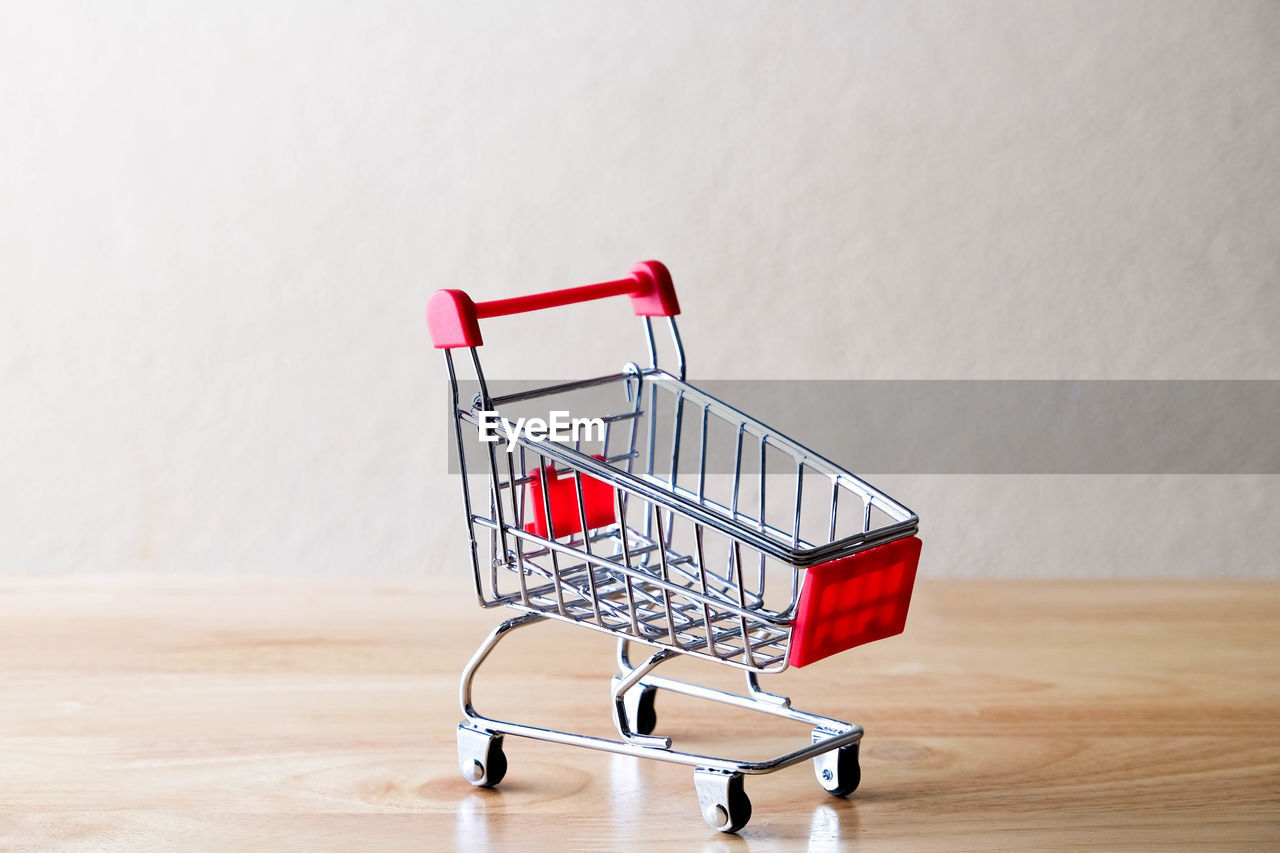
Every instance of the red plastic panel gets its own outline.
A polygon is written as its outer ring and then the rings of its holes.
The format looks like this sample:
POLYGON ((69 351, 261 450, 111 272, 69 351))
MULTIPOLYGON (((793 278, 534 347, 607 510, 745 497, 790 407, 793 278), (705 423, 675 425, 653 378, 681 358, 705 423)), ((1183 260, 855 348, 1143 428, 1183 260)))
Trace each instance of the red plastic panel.
POLYGON ((802 588, 789 654, 790 666, 800 667, 856 646, 899 634, 904 628, 922 546, 920 538, 910 537, 809 568, 802 588))
MULTIPOLYGON (((548 465, 545 470, 547 493, 549 497, 551 525, 557 538, 581 532, 582 526, 578 503, 576 479, 571 472, 559 476, 553 465, 548 465)), ((588 530, 612 524, 616 521, 614 489, 607 483, 585 474, 581 476, 583 502, 588 530)), ((539 536, 548 536, 547 514, 542 485, 544 469, 535 469, 529 474, 532 479, 527 488, 532 497, 533 520, 525 523, 525 530, 539 536)))

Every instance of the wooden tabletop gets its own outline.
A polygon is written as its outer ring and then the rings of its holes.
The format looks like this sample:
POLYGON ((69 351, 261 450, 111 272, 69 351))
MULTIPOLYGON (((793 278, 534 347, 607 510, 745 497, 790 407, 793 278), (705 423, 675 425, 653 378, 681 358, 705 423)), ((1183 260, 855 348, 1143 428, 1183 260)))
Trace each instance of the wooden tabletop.
MULTIPOLYGON (((740 837, 720 835, 702 823, 689 768, 507 737, 507 779, 494 791, 470 788, 456 769, 457 673, 486 631, 513 611, 479 609, 462 575, 440 579, 104 577, 7 578, 0 589, 0 849, 377 849, 644 850, 660 845, 707 851, 775 850, 1277 849, 1280 842, 1280 585, 1263 583, 919 582, 906 634, 763 680, 766 688, 791 695, 796 706, 863 724, 862 787, 846 801, 822 792, 807 765, 746 779, 755 815, 740 837)), ((496 651, 477 684, 477 706, 494 716, 610 736, 607 702, 612 640, 576 626, 542 624, 520 631, 496 651)), ((679 745, 762 758, 802 745, 806 729, 670 694, 658 696, 659 728, 679 745)), ((673 672, 734 688, 741 674, 699 662, 675 661, 673 672)))

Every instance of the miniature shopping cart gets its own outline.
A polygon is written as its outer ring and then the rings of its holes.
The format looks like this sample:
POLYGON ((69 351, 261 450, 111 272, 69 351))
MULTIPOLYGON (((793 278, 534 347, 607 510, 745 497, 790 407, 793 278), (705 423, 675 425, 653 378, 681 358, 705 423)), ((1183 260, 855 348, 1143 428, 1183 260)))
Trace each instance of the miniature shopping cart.
POLYGON ((514 735, 693 766, 699 809, 711 827, 731 833, 745 826, 752 812, 742 779, 812 759, 822 788, 843 797, 858 787, 860 726, 791 708, 790 699, 763 691, 757 675, 802 666, 857 645, 898 634, 904 626, 921 548, 917 515, 882 492, 785 436, 685 382, 684 354, 674 319, 679 309, 669 274, 661 263, 641 262, 622 280, 477 304, 459 290, 440 290, 429 300, 428 319, 434 346, 445 351, 476 592, 482 607, 507 606, 523 612, 492 630, 463 670, 459 695, 465 718, 457 730, 461 774, 475 786, 495 787, 507 772, 503 735, 514 735), (617 637, 619 674, 611 682, 611 712, 620 739, 608 739, 492 719, 477 712, 471 699, 475 673, 500 640, 515 629, 549 619, 572 623, 617 637), (649 364, 627 364, 619 374, 506 393, 485 380, 478 355, 480 320, 620 295, 629 296, 635 314, 643 317, 649 364), (656 730, 655 691, 665 690, 773 715, 812 727, 809 743, 769 761, 743 761, 679 751, 656 730), (652 674, 657 666, 679 654, 705 659, 744 671, 747 689, 738 695, 652 674), (553 405, 574 395, 588 395, 593 412, 573 411, 592 427, 563 434, 518 430, 520 407, 553 405), (674 374, 659 367, 653 318, 666 318, 676 365, 674 374), (634 642, 655 650, 633 665, 629 648, 634 642), (459 347, 471 355, 465 378, 454 358, 459 347))

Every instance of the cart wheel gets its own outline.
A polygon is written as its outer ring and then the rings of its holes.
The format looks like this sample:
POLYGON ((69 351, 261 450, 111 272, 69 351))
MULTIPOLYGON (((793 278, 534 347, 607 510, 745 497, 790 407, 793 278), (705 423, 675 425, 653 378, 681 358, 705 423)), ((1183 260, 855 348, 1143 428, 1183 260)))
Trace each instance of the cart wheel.
POLYGON ((855 743, 819 755, 814 760, 815 774, 821 786, 832 795, 839 797, 847 796, 856 790, 860 782, 859 744, 855 743))
POLYGON ((709 826, 724 833, 736 833, 749 822, 752 812, 751 803, 744 789, 744 779, 742 774, 700 768, 695 771, 695 785, 702 814, 709 826))
MULTIPOLYGON (((658 688, 642 685, 637 685, 623 695, 627 723, 632 733, 643 735, 651 735, 656 727, 656 721, 655 700, 658 688)), ((621 679, 616 675, 613 679, 615 685, 621 679)))
POLYGON ((657 720, 656 716, 655 703, 657 688, 644 686, 638 692, 638 697, 635 703, 634 710, 629 709, 633 731, 639 734, 646 735, 652 734, 656 727, 657 720))
POLYGON ((459 767, 461 774, 472 786, 488 788, 496 786, 503 778, 507 770, 507 761, 503 748, 503 736, 471 728, 465 724, 461 724, 458 729, 458 745, 459 767))

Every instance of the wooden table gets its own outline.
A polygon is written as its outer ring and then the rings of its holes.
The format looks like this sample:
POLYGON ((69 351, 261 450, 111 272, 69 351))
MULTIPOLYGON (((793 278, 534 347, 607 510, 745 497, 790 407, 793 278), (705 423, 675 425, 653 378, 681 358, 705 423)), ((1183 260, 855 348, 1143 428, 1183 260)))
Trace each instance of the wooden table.
MULTIPOLYGON (((705 850, 997 850, 1154 848, 1277 849, 1280 843, 1280 585, 1258 583, 920 582, 907 634, 763 681, 804 707, 863 724, 863 787, 847 801, 823 793, 806 765, 747 780, 756 815, 739 838, 711 832, 698 816, 690 769, 508 737, 508 779, 495 791, 472 789, 455 769, 456 674, 487 629, 511 612, 476 608, 465 576, 436 579, 107 577, 8 578, 0 587, 0 849, 379 849, 644 850, 658 844, 705 850)), ((546 624, 522 630, 496 652, 478 684, 478 705, 495 716, 611 733, 606 704, 613 649, 610 639, 573 626, 546 624)), ((681 697, 658 696, 659 728, 682 744, 762 757, 804 741, 806 730, 681 697)), ((715 685, 736 686, 739 676, 726 668, 681 661, 670 665, 715 685)))

